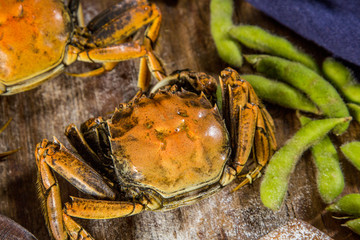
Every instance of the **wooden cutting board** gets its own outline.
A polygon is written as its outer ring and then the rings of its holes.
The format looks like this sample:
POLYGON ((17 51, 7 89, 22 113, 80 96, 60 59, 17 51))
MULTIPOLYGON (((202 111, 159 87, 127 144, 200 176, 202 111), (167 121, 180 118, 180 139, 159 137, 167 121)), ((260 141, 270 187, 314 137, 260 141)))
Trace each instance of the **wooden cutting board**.
MULTIPOLYGON (((29 230, 39 239, 49 239, 42 215, 35 184, 36 178, 36 171, 34 153, 35 145, 44 138, 52 139, 53 135, 69 147, 63 132, 68 123, 74 123, 78 126, 90 117, 96 117, 111 112, 119 103, 128 101, 137 91, 136 85, 138 66, 138 60, 120 63, 115 70, 101 76, 84 79, 71 77, 63 74, 33 90, 13 96, 0 97, 0 124, 5 123, 11 116, 13 120, 8 129, 0 135, 0 152, 21 147, 21 150, 0 164, 0 213, 11 218, 29 230)), ((340 226, 343 221, 332 218, 331 214, 324 212, 325 205, 316 191, 315 170, 309 153, 305 153, 297 165, 295 171, 291 177, 289 188, 285 203, 278 212, 273 212, 262 205, 259 196, 259 180, 251 185, 246 186, 234 193, 229 192, 238 183, 233 183, 216 195, 190 206, 165 212, 147 212, 139 215, 121 219, 105 220, 78 220, 96 239, 257 239, 294 218, 300 219, 313 225, 334 239, 358 239, 352 232, 340 226)), ((168 74, 177 69, 189 68, 196 71, 204 71, 216 76, 227 65, 219 59, 209 30, 209 0, 198 1, 184 0, 154 1, 161 9, 164 18, 155 51, 163 61, 168 74)), ((263 14, 244 1, 235 1, 236 11, 234 22, 256 24, 289 39, 320 61, 329 54, 324 50, 299 36, 263 14)), ((276 126, 276 137, 280 147, 300 126, 294 111, 266 103, 267 108, 274 118, 276 126)), ((359 173, 341 156, 342 166, 346 179, 346 188, 343 194, 357 192, 360 186, 358 179, 359 173)), ((117 2, 116 0, 83 1, 86 22, 104 9, 117 2)), ((343 136, 333 139, 337 146, 344 142, 360 138, 360 125, 352 123, 351 128, 343 136)), ((63 199, 67 201, 69 193, 79 197, 78 191, 64 181, 60 180, 63 199)), ((80 72, 95 67, 80 63, 70 66, 67 70, 71 72, 80 72)), ((244 72, 249 72, 250 68, 245 68, 244 72)))

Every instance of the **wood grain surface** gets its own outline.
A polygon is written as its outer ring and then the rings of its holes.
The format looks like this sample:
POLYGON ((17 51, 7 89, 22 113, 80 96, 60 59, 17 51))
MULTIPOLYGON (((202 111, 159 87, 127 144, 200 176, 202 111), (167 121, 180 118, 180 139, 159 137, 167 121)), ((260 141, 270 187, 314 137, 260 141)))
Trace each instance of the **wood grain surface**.
MULTIPOLYGON (((35 145, 44 138, 50 139, 54 136, 69 147, 63 132, 67 124, 74 123, 78 126, 88 118, 100 116, 110 112, 120 103, 128 101, 137 91, 136 85, 139 60, 134 60, 121 63, 112 71, 101 76, 84 79, 71 77, 63 74, 33 90, 12 96, 0 97, 0 124, 4 123, 12 116, 13 120, 9 127, 0 135, 0 152, 20 147, 20 151, 0 163, 0 213, 14 220, 34 234, 39 239, 50 239, 43 218, 35 184, 36 180, 36 170, 34 154, 35 145)), ((257 239, 295 217, 311 224, 335 239, 357 239, 358 237, 349 230, 339 225, 345 221, 332 218, 331 214, 324 212, 325 206, 316 190, 315 169, 310 155, 307 151, 298 163, 295 171, 291 176, 289 188, 285 203, 278 212, 273 212, 262 205, 259 195, 260 180, 233 193, 229 191, 236 186, 236 182, 225 188, 219 193, 193 205, 165 212, 147 212, 127 218, 108 220, 77 220, 97 239, 257 239)), ((209 0, 198 1, 186 0, 154 0, 164 14, 159 38, 156 45, 156 53, 162 60, 168 73, 178 69, 189 68, 193 70, 207 72, 215 76, 227 65, 219 59, 209 30, 209 0)), ((315 57, 319 61, 330 54, 261 13, 244 1, 235 1, 236 13, 233 20, 237 23, 248 23, 258 25, 287 38, 315 57)), ((276 123, 276 137, 280 146, 300 127, 294 111, 265 103, 276 123)), ((346 188, 343 194, 358 192, 360 184, 358 172, 341 156, 342 166, 346 179, 346 188)), ((87 22, 102 10, 117 2, 117 0, 83 1, 85 18, 87 22)), ((348 132, 340 137, 332 138, 338 147, 344 142, 360 138, 360 126, 353 122, 348 132)), ((68 200, 68 195, 81 196, 79 192, 64 181, 60 179, 63 201, 68 200)), ((70 72, 82 72, 95 66, 87 64, 77 63, 66 68, 70 72)), ((252 71, 249 67, 243 67, 242 72, 252 71)))

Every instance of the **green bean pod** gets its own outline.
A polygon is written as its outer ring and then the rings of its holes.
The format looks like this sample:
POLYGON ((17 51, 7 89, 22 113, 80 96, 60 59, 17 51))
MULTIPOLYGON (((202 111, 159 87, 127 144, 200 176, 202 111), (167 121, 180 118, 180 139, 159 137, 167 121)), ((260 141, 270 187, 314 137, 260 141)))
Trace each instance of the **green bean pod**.
POLYGON ((326 209, 326 210, 331 212, 344 214, 353 216, 358 217, 360 216, 360 194, 356 193, 352 193, 354 194, 349 194, 344 196, 336 202, 333 204, 329 205, 326 209))
POLYGON ((340 63, 336 61, 332 58, 328 58, 323 62, 323 66, 322 66, 324 74, 334 85, 336 87, 341 91, 343 95, 348 101, 360 104, 360 84, 356 84, 355 79, 350 70, 340 63))
MULTIPOLYGON (((321 197, 325 203, 330 203, 334 201, 342 192, 345 186, 345 182, 343 174, 340 165, 338 154, 333 144, 328 136, 326 136, 316 144, 312 146, 311 150, 314 161, 317 171, 317 187, 321 197)), ((299 118, 302 125, 304 125, 312 120, 304 116, 300 116, 299 118)))
POLYGON ((360 235, 360 218, 355 219, 347 221, 345 224, 341 225, 347 227, 351 230, 357 234, 360 235))
POLYGON ((320 110, 303 94, 294 88, 289 85, 285 83, 273 80, 257 75, 242 75, 241 77, 250 83, 254 89, 256 93, 261 99, 284 107, 302 111, 309 112, 316 114, 321 114, 320 110))
MULTIPOLYGON (((305 93, 319 108, 323 112, 325 116, 332 118, 340 118, 349 116, 349 112, 344 102, 334 87, 328 82, 315 72, 301 64, 277 57, 266 55, 248 55, 244 57, 249 63, 253 64, 257 71, 268 77, 278 79, 286 82, 305 93)), ((338 125, 334 130, 335 134, 339 135, 345 132, 349 125, 349 121, 338 125)))
POLYGON ((296 48, 294 45, 284 38, 274 35, 263 29, 257 26, 249 25, 240 25, 238 26, 234 26, 230 28, 229 33, 233 38, 237 39, 240 43, 249 48, 273 55, 283 57, 294 61, 299 62, 312 69, 318 72, 319 70, 317 65, 313 58, 305 53, 296 48))
POLYGON ((341 146, 340 148, 342 152, 349 161, 360 171, 360 141, 355 141, 348 143, 341 146))
POLYGON ((233 25, 232 19, 233 9, 233 0, 211 0, 210 7, 210 11, 211 19, 210 23, 211 33, 215 43, 219 56, 226 62, 234 66, 240 67, 243 63, 243 60, 241 51, 241 47, 239 43, 230 37, 228 33, 229 28, 233 25))
POLYGON ((356 121, 360 123, 360 105, 352 103, 348 103, 346 104, 349 110, 351 115, 356 121))
POLYGON ((264 205, 269 208, 274 210, 278 210, 282 203, 286 193, 290 176, 293 171, 298 160, 301 156, 303 152, 323 138, 329 131, 339 124, 349 121, 352 118, 332 118, 330 119, 314 120, 303 126, 300 130, 296 132, 294 136, 286 142, 284 146, 275 153, 271 159, 268 165, 260 187, 260 196, 264 205))

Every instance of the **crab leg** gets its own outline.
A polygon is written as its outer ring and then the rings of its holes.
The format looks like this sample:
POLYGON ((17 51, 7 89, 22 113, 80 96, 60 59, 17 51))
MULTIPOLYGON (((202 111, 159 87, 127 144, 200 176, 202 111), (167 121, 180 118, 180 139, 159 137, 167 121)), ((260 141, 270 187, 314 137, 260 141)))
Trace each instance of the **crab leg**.
POLYGON ((78 60, 86 62, 96 62, 100 63, 109 62, 117 62, 145 56, 146 52, 145 47, 138 44, 139 43, 133 42, 135 43, 124 43, 116 45, 109 46, 101 48, 96 48, 86 51, 79 53, 78 60))
POLYGON ((256 130, 256 124, 258 116, 258 108, 251 104, 247 103, 244 108, 240 110, 238 118, 240 127, 237 128, 236 152, 234 166, 236 171, 239 175, 245 165, 249 157, 254 141, 254 137, 256 140, 255 128, 256 130))
POLYGON ((85 27, 85 22, 84 18, 82 4, 81 6, 80 0, 70 0, 68 4, 68 7, 73 16, 74 19, 76 24, 80 27, 82 28, 85 27))
POLYGON ((64 224, 69 235, 71 239, 75 239, 76 240, 80 239, 85 240, 94 240, 94 239, 91 235, 69 216, 67 214, 63 213, 63 218, 64 224))
POLYGON ((90 77, 99 75, 105 73, 105 72, 113 70, 116 66, 118 62, 104 62, 103 64, 102 62, 102 67, 95 69, 94 70, 82 73, 71 73, 67 72, 68 75, 76 77, 90 77))
POLYGON ((271 147, 272 150, 276 150, 277 149, 277 145, 274 132, 275 132, 275 126, 272 118, 259 99, 256 94, 255 91, 251 85, 249 83, 249 96, 250 102, 254 103, 259 107, 262 117, 263 121, 264 119, 264 124, 262 125, 265 132, 268 134, 269 140, 271 147))
MULTIPOLYGON (((145 57, 144 57, 140 59, 139 72, 138 77, 138 81, 137 86, 144 91, 146 91, 147 90, 149 85, 150 85, 151 79, 151 75, 149 70, 149 66, 147 65, 148 59, 145 57)), ((155 71, 152 73, 156 73, 156 71, 155 71)))
POLYGON ((84 160, 85 158, 89 164, 90 163, 93 166, 99 170, 104 163, 88 144, 83 135, 82 135, 74 124, 69 124, 71 125, 68 125, 65 131, 65 134, 72 145, 84 160))
POLYGON ((237 174, 239 174, 247 160, 250 154, 254 139, 256 123, 258 112, 258 106, 254 103, 249 103, 249 88, 251 88, 247 82, 241 80, 237 72, 228 68, 221 72, 221 83, 225 85, 224 89, 225 101, 225 112, 229 113, 226 118, 228 123, 228 129, 231 129, 232 148, 236 150, 234 163, 237 174))
POLYGON ((71 216, 86 219, 108 219, 128 216, 140 213, 144 210, 144 205, 137 203, 125 202, 88 199, 79 198, 75 197, 71 197, 71 203, 66 203, 63 212, 63 220, 67 231, 71 238, 72 239, 93 239, 90 234, 71 218, 71 216))
POLYGON ((137 214, 143 211, 145 206, 141 205, 143 204, 124 201, 114 201, 100 200, 79 198, 75 197, 71 197, 71 202, 65 203, 64 213, 70 216, 87 219, 109 219, 123 217, 137 214))
POLYGON ((19 149, 16 149, 12 150, 5 152, 0 153, 0 161, 2 161, 8 156, 12 154, 17 152, 19 149))
POLYGON ((232 165, 236 172, 239 176, 246 163, 252 148, 254 153, 254 157, 257 164, 255 168, 245 175, 247 178, 240 183, 234 190, 234 191, 249 182, 258 175, 269 159, 272 153, 276 148, 276 142, 274 134, 274 124, 270 116, 256 95, 251 85, 247 82, 241 79, 238 73, 232 69, 228 68, 221 73, 220 83, 223 85, 224 105, 225 112, 229 114, 225 117, 227 120, 227 124, 231 130, 232 145, 233 149, 236 149, 235 154, 234 161, 232 165))
POLYGON ((118 17, 111 18, 108 22, 103 22, 103 24, 92 30, 91 38, 89 40, 89 45, 93 44, 95 46, 101 47, 105 46, 109 46, 114 44, 121 40, 125 39, 134 33, 139 29, 144 26, 154 21, 160 14, 159 10, 155 4, 143 4, 129 9, 122 14, 118 15, 118 17))
MULTIPOLYGON (((261 113, 263 117, 265 125, 265 128, 269 138, 271 150, 274 151, 277 149, 277 144, 275 136, 275 126, 272 118, 268 112, 264 107, 262 110, 261 108, 261 113)), ((271 154, 272 156, 272 153, 271 154)))
POLYGON ((131 59, 142 57, 140 65, 138 85, 141 89, 145 89, 149 86, 150 77, 146 72, 150 71, 158 80, 162 80, 165 76, 164 70, 159 61, 153 53, 153 44, 156 40, 158 35, 161 21, 161 13, 155 4, 149 4, 142 0, 136 1, 125 1, 116 5, 95 17, 95 19, 88 24, 88 29, 92 32, 86 45, 86 50, 80 51, 74 46, 70 47, 75 48, 68 52, 69 56, 66 62, 68 64, 76 60, 88 62, 96 62, 104 65, 100 68, 89 72, 77 74, 72 73, 69 75, 80 77, 94 76, 113 69, 118 62, 131 59), (143 45, 136 43, 123 43, 125 39, 130 36, 139 29, 150 23, 150 25, 147 29, 143 45))
POLYGON ((271 141, 266 134, 265 129, 265 122, 263 117, 260 113, 257 118, 256 124, 256 128, 254 136, 254 149, 255 155, 254 157, 256 161, 257 165, 254 169, 247 174, 245 179, 236 187, 232 190, 235 191, 237 190, 246 184, 250 182, 259 174, 261 170, 266 164, 270 158, 272 154, 273 150, 271 147, 271 141))
MULTIPOLYGON (((19 149, 20 148, 9 151, 1 153, 0 154, 0 161, 1 161, 6 157, 18 151, 19 149)), ((0 134, 7 128, 10 123, 12 119, 11 117, 0 129, 0 134)))
POLYGON ((37 182, 39 187, 39 196, 41 199, 46 222, 50 231, 55 239, 67 239, 67 234, 64 227, 61 215, 62 215, 62 206, 60 194, 60 191, 56 177, 53 175, 52 171, 48 165, 44 161, 40 156, 45 153, 44 149, 48 142, 44 141, 37 145, 36 157, 36 161, 38 169, 38 178, 37 182))
POLYGON ((162 66, 160 62, 153 53, 153 46, 157 38, 159 33, 161 20, 162 18, 160 12, 158 17, 154 19, 153 23, 148 27, 145 34, 144 43, 145 47, 148 52, 147 56, 141 59, 139 70, 139 76, 138 87, 145 91, 149 85, 150 81, 150 77, 147 73, 150 71, 159 81, 165 79, 166 75, 162 66))
POLYGON ((268 136, 267 134, 264 117, 260 113, 259 115, 256 122, 256 130, 254 143, 255 145, 256 159, 259 166, 263 167, 267 162, 271 155, 271 150, 272 152, 271 145, 271 141, 268 136))
POLYGON ((75 156, 60 143, 55 138, 53 142, 49 142, 45 140, 38 146, 37 151, 38 152, 37 157, 39 162, 43 164, 47 164, 51 169, 55 171, 67 180, 73 185, 81 191, 87 194, 100 198, 106 198, 113 199, 115 198, 115 194, 111 188, 107 184, 99 174, 87 164, 75 156))
POLYGON ((163 80, 166 76, 165 71, 160 62, 151 50, 148 50, 147 54, 140 60, 144 62, 140 65, 139 74, 138 87, 145 91, 148 87, 149 83, 148 85, 146 78, 145 80, 142 79, 143 73, 144 72, 148 72, 150 69, 150 71, 155 77, 158 81, 159 81, 163 80), (143 63, 148 63, 146 64, 143 63))
POLYGON ((67 234, 64 229, 62 207, 59 185, 53 171, 53 169, 81 191, 96 197, 114 199, 116 194, 113 191, 96 171, 69 152, 64 146, 55 139, 54 142, 51 142, 44 140, 39 144, 37 146, 35 155, 39 174, 38 175, 39 194, 44 203, 44 209, 46 221, 55 239, 66 239, 67 234))
POLYGON ((0 129, 0 133, 2 133, 8 126, 12 120, 12 118, 10 118, 0 129))
MULTIPOLYGON (((141 5, 148 4, 146 0, 123 0, 106 9, 93 18, 88 24, 87 27, 90 31, 94 32, 101 28, 106 24, 110 22, 113 19, 117 17, 121 16, 125 13, 130 9, 141 5)), ((72 0, 75 1, 80 1, 78 0, 72 0)))
POLYGON ((207 74, 200 72, 194 72, 187 70, 181 70, 173 73, 152 87, 150 94, 153 94, 162 87, 170 85, 175 84, 180 87, 183 83, 184 85, 190 84, 196 91, 200 92, 204 92, 207 97, 214 97, 216 93, 217 88, 217 84, 215 79, 211 76, 207 74))

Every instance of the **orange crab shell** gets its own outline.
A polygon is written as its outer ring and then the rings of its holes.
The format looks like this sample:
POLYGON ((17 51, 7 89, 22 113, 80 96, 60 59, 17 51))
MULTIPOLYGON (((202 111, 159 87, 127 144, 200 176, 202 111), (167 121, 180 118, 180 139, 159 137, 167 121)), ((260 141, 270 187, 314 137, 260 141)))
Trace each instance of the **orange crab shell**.
POLYGON ((12 85, 47 71, 57 66, 62 62, 64 55, 66 46, 72 32, 72 26, 70 14, 62 1, 56 0, 26 0, 22 1, 12 0, 0 1, 0 83, 7 85, 12 85))
POLYGON ((115 167, 121 180, 126 184, 153 189, 166 198, 204 187, 219 181, 230 153, 228 134, 224 123, 216 107, 213 107, 204 95, 199 96, 189 92, 179 92, 175 94, 163 92, 157 94, 152 98, 142 97, 137 103, 132 106, 125 107, 115 114, 109 124, 112 151, 115 158, 115 167))

